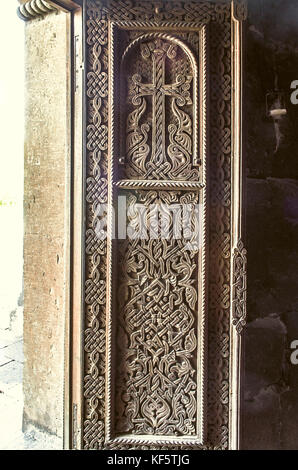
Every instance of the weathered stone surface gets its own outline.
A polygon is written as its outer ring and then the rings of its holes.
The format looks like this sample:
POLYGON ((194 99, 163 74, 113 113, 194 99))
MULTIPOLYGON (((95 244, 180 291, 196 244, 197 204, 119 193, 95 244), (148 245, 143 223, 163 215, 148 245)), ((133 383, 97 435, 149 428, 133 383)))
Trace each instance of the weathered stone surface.
POLYGON ((40 19, 32 20, 26 24, 26 93, 25 174, 25 201, 24 282, 24 424, 33 423, 62 438, 63 432, 64 347, 65 322, 68 317, 69 241, 69 208, 70 192, 69 179, 70 175, 69 100, 70 93, 69 82, 69 16, 63 13, 55 13, 40 19))
POLYGON ((280 420, 282 425, 281 426, 281 430, 280 437, 281 445, 283 450, 297 450, 298 446, 297 428, 298 408, 298 402, 297 398, 298 394, 297 387, 294 389, 292 389, 282 394, 280 398, 281 414, 280 420))
POLYGON ((258 394, 263 387, 267 387, 271 384, 276 384, 281 380, 284 360, 286 335, 287 333, 286 328, 279 318, 268 317, 266 318, 258 319, 248 324, 245 337, 245 346, 247 367, 246 368, 246 374, 245 397, 249 398, 258 394))
POLYGON ((298 317, 297 313, 298 291, 297 269, 298 263, 298 226, 297 221, 298 181, 290 179, 267 178, 263 180, 248 179, 247 186, 248 288, 248 314, 249 322, 245 332, 245 374, 243 416, 243 449, 286 449, 295 448, 293 434, 298 432, 297 386, 298 382, 298 367, 290 363, 290 346, 292 341, 298 338, 298 317))
POLYGON ((267 450, 280 449, 280 398, 278 393, 272 388, 264 388, 251 400, 246 400, 244 404, 243 415, 243 436, 241 449, 245 450, 267 450))
POLYGON ((284 390, 285 354, 287 335, 286 327, 277 315, 272 315, 268 317, 261 318, 249 323, 246 329, 245 334, 246 370, 244 388, 243 419, 243 442, 242 447, 245 449, 275 449, 280 448, 280 393, 284 390))
POLYGON ((297 314, 298 292, 297 268, 298 264, 298 163, 297 144, 298 108, 290 100, 292 81, 297 79, 298 53, 297 33, 298 29, 298 6, 296 0, 250 0, 247 41, 246 81, 245 85, 247 98, 245 112, 247 120, 247 175, 259 179, 247 179, 247 235, 248 257, 248 317, 249 323, 245 333, 246 352, 245 365, 245 397, 243 409, 243 447, 253 449, 282 449, 297 448, 298 421, 297 397, 298 367, 290 363, 290 342, 298 338, 298 318, 297 314), (266 116, 266 95, 276 89, 282 92, 287 113, 275 127, 272 117, 266 116))
MULTIPOLYGON (((290 389, 298 398, 298 365, 292 364, 291 355, 295 349, 291 349, 291 345, 293 341, 298 341, 298 311, 295 312, 288 312, 283 315, 283 320, 287 328, 287 347, 286 354, 288 367, 287 372, 287 382, 290 389)), ((297 398, 293 401, 293 405, 295 405, 295 401, 298 401, 297 398)), ((298 418, 298 414, 296 414, 296 419, 298 418)), ((291 391, 289 396, 292 396, 291 391)))
POLYGON ((247 179, 247 228, 248 238, 247 243, 249 255, 248 260, 248 314, 249 320, 275 313, 281 314, 285 312, 295 310, 298 300, 296 275, 298 259, 298 248, 297 244, 298 230, 298 225, 295 218, 295 206, 298 200, 298 180, 270 178, 263 180, 247 179))

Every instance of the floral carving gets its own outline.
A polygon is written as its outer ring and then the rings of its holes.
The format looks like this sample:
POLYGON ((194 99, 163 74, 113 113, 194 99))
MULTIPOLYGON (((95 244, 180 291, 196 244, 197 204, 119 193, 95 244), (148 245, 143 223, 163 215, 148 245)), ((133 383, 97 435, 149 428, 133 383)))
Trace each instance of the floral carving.
POLYGON ((136 230, 141 223, 137 204, 142 203, 147 210, 143 227, 149 226, 155 211, 158 206, 161 225, 159 232, 158 222, 152 229, 156 232, 148 239, 125 240, 120 246, 119 272, 118 319, 117 358, 118 366, 116 389, 117 431, 122 433, 187 436, 196 435, 197 415, 196 391, 197 387, 197 370, 196 365, 197 351, 198 298, 196 285, 198 284, 198 250, 196 242, 198 235, 198 222, 197 215, 198 193, 141 191, 128 196, 128 224, 136 230), (174 218, 167 208, 176 203, 183 205, 187 203, 192 231, 188 240, 182 239, 174 239, 174 218), (165 220, 167 227, 167 237, 162 236, 165 220))

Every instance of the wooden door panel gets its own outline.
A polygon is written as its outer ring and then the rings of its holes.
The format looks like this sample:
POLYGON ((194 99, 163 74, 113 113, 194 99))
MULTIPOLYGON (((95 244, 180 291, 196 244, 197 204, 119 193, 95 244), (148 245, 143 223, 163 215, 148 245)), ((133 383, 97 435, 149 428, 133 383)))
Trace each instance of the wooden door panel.
POLYGON ((173 443, 182 444, 186 439, 202 445, 204 418, 204 398, 207 384, 203 382, 204 361, 206 352, 202 344, 205 336, 205 268, 206 246, 200 243, 206 240, 205 211, 200 208, 205 203, 206 127, 206 80, 199 80, 199 74, 206 75, 206 29, 204 25, 190 32, 186 27, 176 32, 169 26, 167 31, 142 31, 128 25, 123 29, 112 22, 111 29, 115 68, 118 72, 113 75, 114 147, 112 181, 114 202, 118 203, 119 189, 126 202, 123 208, 127 216, 123 225, 127 227, 126 240, 111 245, 118 262, 111 265, 112 303, 111 319, 114 324, 112 335, 115 339, 110 343, 114 380, 111 379, 111 420, 110 424, 111 441, 156 442, 165 438, 173 443))
POLYGON ((239 293, 234 285, 234 264, 235 236, 230 230, 235 221, 233 183, 234 159, 240 155, 234 144, 239 141, 238 115, 232 111, 240 106, 239 66, 235 71, 231 57, 239 62, 234 45, 241 35, 235 27, 246 14, 242 2, 212 2, 192 1, 170 2, 90 0, 86 2, 86 78, 86 178, 85 297, 83 356, 83 387, 82 446, 87 449, 146 448, 228 448, 238 431, 233 429, 232 391, 240 366, 233 361, 239 323, 244 324, 244 311, 236 297, 239 293))

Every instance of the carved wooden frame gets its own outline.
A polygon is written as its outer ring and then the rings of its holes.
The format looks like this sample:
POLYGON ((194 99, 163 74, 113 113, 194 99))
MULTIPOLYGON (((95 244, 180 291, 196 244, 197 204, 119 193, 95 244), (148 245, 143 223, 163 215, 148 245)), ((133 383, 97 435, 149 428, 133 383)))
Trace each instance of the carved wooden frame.
POLYGON ((232 103, 232 171, 231 175, 232 189, 232 228, 231 232, 232 250, 231 275, 231 300, 230 339, 231 343, 230 364, 231 397, 230 404, 230 430, 229 447, 238 450, 241 446, 241 404, 243 392, 242 372, 243 366, 243 342, 242 335, 246 322, 247 263, 246 252, 244 241, 245 237, 243 226, 243 207, 244 195, 243 184, 245 173, 243 155, 243 56, 243 27, 242 23, 247 17, 247 7, 246 0, 232 3, 232 71, 233 88, 232 103))
MULTIPOLYGON (((203 444, 205 439, 205 393, 206 386, 205 382, 206 360, 205 340, 206 334, 206 281, 205 277, 206 255, 207 248, 206 241, 207 204, 206 199, 207 131, 206 101, 207 97, 206 69, 207 53, 207 38, 206 25, 199 24, 194 28, 194 24, 191 29, 186 25, 178 27, 184 32, 195 28, 198 32, 200 37, 199 74, 197 70, 195 83, 199 88, 200 99, 195 102, 199 110, 201 124, 199 139, 195 132, 194 154, 197 155, 196 147, 199 146, 202 165, 202 174, 200 182, 175 181, 129 180, 114 181, 114 165, 117 160, 114 150, 114 132, 115 122, 114 111, 115 107, 114 76, 115 65, 114 60, 114 50, 115 32, 117 28, 126 30, 141 29, 147 30, 141 21, 116 21, 109 21, 109 49, 110 83, 108 95, 108 106, 111 111, 109 125, 111 130, 109 142, 110 153, 109 158, 108 183, 108 192, 110 196, 108 200, 109 208, 113 207, 114 186, 131 189, 138 188, 148 188, 161 189, 170 188, 175 190, 193 188, 200 191, 202 208, 201 213, 201 225, 203 236, 202 244, 203 248, 200 253, 199 260, 200 297, 198 310, 203 314, 198 325, 198 382, 200 386, 197 394, 199 423, 198 434, 193 438, 171 438, 167 436, 153 437, 137 436, 113 437, 113 431, 111 419, 113 405, 112 392, 113 347, 112 343, 113 317, 112 311, 113 289, 113 274, 112 269, 113 247, 112 239, 113 227, 111 209, 108 215, 107 260, 107 307, 106 325, 107 329, 107 354, 108 358, 106 372, 107 377, 106 384, 106 410, 105 423, 106 429, 105 446, 111 447, 125 445, 144 445, 148 446, 153 445, 178 445, 195 447, 203 444)), ((161 37, 170 38, 178 44, 182 43, 178 39, 172 38, 168 33, 159 35, 161 37)), ((175 23, 169 22, 166 31, 175 30, 175 23)), ((197 108, 194 118, 197 123, 197 108)), ((134 41, 142 40, 144 35, 134 41)), ((197 95, 197 89, 193 92, 197 95)), ((155 25, 154 29, 159 30, 155 25)), ((194 165, 198 165, 195 160, 194 165)), ((152 26, 149 26, 151 32, 152 26)))
MULTIPOLYGON (((75 236, 74 248, 73 283, 74 294, 71 341, 72 383, 70 387, 71 414, 71 447, 91 449, 143 448, 158 449, 237 449, 240 445, 240 415, 242 332, 246 317, 246 252, 243 241, 242 213, 243 181, 242 142, 242 21, 246 19, 246 6, 244 0, 231 0, 215 2, 192 1, 193 12, 188 12, 187 22, 181 13, 175 18, 175 9, 160 21, 155 14, 149 19, 137 12, 141 5, 150 17, 154 2, 85 0, 83 4, 84 13, 85 41, 84 51, 77 51, 81 70, 85 65, 85 80, 79 80, 77 95, 75 99, 74 138, 75 152, 74 187, 75 195, 74 208, 77 212, 74 222, 78 232, 75 236), (208 370, 203 367, 209 395, 205 398, 208 408, 206 419, 197 440, 139 439, 111 439, 105 428, 109 420, 109 412, 104 402, 109 402, 109 381, 105 376, 107 358, 109 376, 111 364, 111 350, 106 348, 106 337, 110 341, 111 327, 107 331, 105 306, 106 282, 102 268, 110 264, 107 247, 94 238, 94 203, 96 194, 103 201, 111 200, 113 192, 112 180, 107 183, 100 175, 108 173, 107 167, 114 136, 107 136, 108 124, 112 125, 112 115, 107 109, 113 110, 111 79, 107 91, 101 86, 111 72, 112 62, 111 46, 107 43, 115 24, 124 28, 131 27, 167 30, 172 27, 198 29, 209 24, 211 56, 210 71, 210 116, 207 120, 207 105, 201 102, 205 122, 201 128, 205 133, 207 123, 210 119, 209 183, 210 189, 206 194, 206 172, 201 183, 185 182, 185 187, 200 190, 209 200, 209 224, 208 247, 210 263, 208 273, 209 281, 208 334, 202 337, 208 344, 208 370), (85 219, 85 236, 79 237, 85 219), (85 94, 85 109, 80 103, 85 94), (100 101, 95 91, 101 90, 100 101), (81 160, 81 144, 85 158, 81 160), (82 294, 83 277, 86 290, 82 294), (80 197, 83 197, 81 214, 80 197)), ((36 0, 22 1, 26 20, 52 11, 46 4, 67 10, 77 9, 81 2, 40 0, 36 10, 36 0)), ((81 18, 79 14, 74 26, 74 35, 81 41, 81 18)), ((204 156, 207 150, 205 136, 200 134, 201 150, 204 156)), ((118 186, 130 188, 133 183, 129 180, 118 182, 118 186)), ((160 185, 169 190, 176 182, 164 181, 160 185)), ((201 90, 206 84, 206 75, 200 74, 201 90)), ((139 188, 149 183, 138 181, 139 188)), ((203 53, 200 60, 207 58, 203 53)), ((183 9, 185 2, 179 2, 183 9)), ((158 2, 157 11, 162 3, 158 2)))
MULTIPOLYGON (((218 22, 222 40, 226 49, 231 47, 233 69, 231 73, 232 86, 227 83, 223 85, 223 102, 228 103, 230 97, 232 106, 230 148, 228 143, 223 141, 225 154, 228 155, 231 147, 231 157, 210 172, 213 188, 217 185, 217 195, 211 195, 216 201, 210 215, 211 220, 209 248, 214 265, 209 274, 209 299, 221 291, 218 307, 223 311, 216 320, 211 314, 211 335, 216 336, 220 330, 222 335, 215 340, 215 346, 218 350, 217 356, 222 358, 219 364, 213 364, 215 368, 222 367, 225 360, 225 373, 220 372, 222 382, 215 381, 220 391, 214 393, 221 405, 219 414, 213 416, 214 408, 209 398, 206 435, 202 428, 201 438, 194 442, 189 442, 164 439, 156 440, 128 439, 122 438, 110 439, 110 432, 102 432, 110 419, 108 409, 100 411, 104 398, 109 402, 109 384, 107 389, 99 375, 106 358, 111 365, 111 350, 105 350, 105 324, 99 327, 98 319, 93 316, 86 329, 86 345, 92 341, 92 335, 98 338, 96 344, 84 348, 89 357, 85 365, 85 388, 82 413, 84 417, 82 441, 84 448, 177 448, 239 448, 240 383, 241 329, 245 322, 245 283, 246 267, 245 251, 241 242, 241 230, 242 210, 240 202, 242 197, 241 98, 241 23, 246 17, 246 8, 243 1, 218 3, 217 5, 202 1, 199 25, 210 23, 216 33, 216 25, 211 24, 218 22), (212 223, 216 225, 214 215, 222 219, 226 228, 219 237, 213 232, 212 223), (215 265, 222 270, 222 280, 215 282, 215 265), (216 207, 219 197, 222 201, 221 208, 216 207), (97 390, 97 396, 90 394, 91 390, 97 390), (226 326, 221 322, 226 322, 224 315, 228 315, 226 326), (222 172, 231 178, 222 177, 222 172)), ((98 70, 98 58, 92 52, 100 43, 101 53, 104 61, 101 66, 103 74, 112 66, 110 52, 106 50, 107 44, 105 37, 110 36, 115 24, 124 28, 134 27, 141 28, 169 29, 171 21, 160 23, 129 19, 125 19, 124 1, 113 10, 113 1, 108 6, 103 2, 101 15, 99 15, 100 1, 87 1, 86 18, 87 27, 86 36, 87 45, 86 56, 87 115, 91 120, 89 126, 87 121, 87 166, 93 151, 88 144, 88 135, 92 134, 94 116, 99 110, 94 110, 92 88, 97 85, 91 81, 96 80, 95 73, 91 70, 98 70), (107 15, 117 16, 116 21, 107 22, 107 15), (100 41, 95 46, 95 39, 100 41), (105 64, 108 55, 110 59, 105 64)), ((91 193, 87 194, 87 206, 92 203, 92 186, 99 188, 101 183, 93 177, 91 172, 89 178, 87 169, 87 185, 91 193)), ((171 27, 198 28, 198 22, 172 21, 171 27)), ((88 222, 89 218, 87 208, 86 249, 89 254, 88 241, 92 243, 92 226, 88 222)), ((113 186, 110 182, 102 187, 110 202, 113 192, 113 186)), ((87 273, 97 269, 92 258, 87 256, 86 261, 87 273)), ((217 374, 216 370, 208 372, 209 396, 213 393, 212 376, 217 374)), ((110 87, 108 96, 101 98, 109 100, 109 108, 113 110, 112 91, 110 87)), ((93 283, 87 274, 86 280, 87 298, 93 283)), ((118 182, 118 186, 131 187, 133 183, 129 180, 118 182)), ((103 161, 107 152, 107 147, 101 150, 103 161)), ((212 300, 210 310, 216 312, 217 308, 212 300)), ((164 187, 170 188, 173 182, 163 182, 164 187)), ((101 262, 110 263, 104 254, 101 262)), ((213 110, 219 106, 214 97, 213 110)), ((138 181, 139 188, 146 183, 138 181)), ((108 328, 108 339, 112 330, 108 328)), ((111 374, 109 364, 107 375, 111 374)), ((110 114, 109 125, 113 121, 110 114)), ((225 127, 222 135, 227 135, 225 127)), ((201 81, 207 78, 201 75, 201 81)), ((211 344, 209 339, 209 357, 211 344)), ((189 181, 188 186, 195 185, 189 181)), ((211 353, 211 368, 213 362, 211 353)), ((111 135, 109 141, 112 146, 111 135)))

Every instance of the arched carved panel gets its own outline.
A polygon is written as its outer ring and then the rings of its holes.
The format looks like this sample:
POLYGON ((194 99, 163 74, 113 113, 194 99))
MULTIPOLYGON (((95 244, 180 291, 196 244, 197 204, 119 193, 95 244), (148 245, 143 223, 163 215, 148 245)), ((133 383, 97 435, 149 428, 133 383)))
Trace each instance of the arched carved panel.
POLYGON ((121 116, 125 121, 125 131, 122 137, 126 145, 123 150, 125 166, 124 174, 127 178, 177 180, 199 180, 199 172, 193 165, 199 161, 198 150, 198 59, 182 41, 164 33, 148 33, 140 36, 130 43, 125 50, 122 57, 121 77, 123 102, 122 101, 123 112, 121 116))

